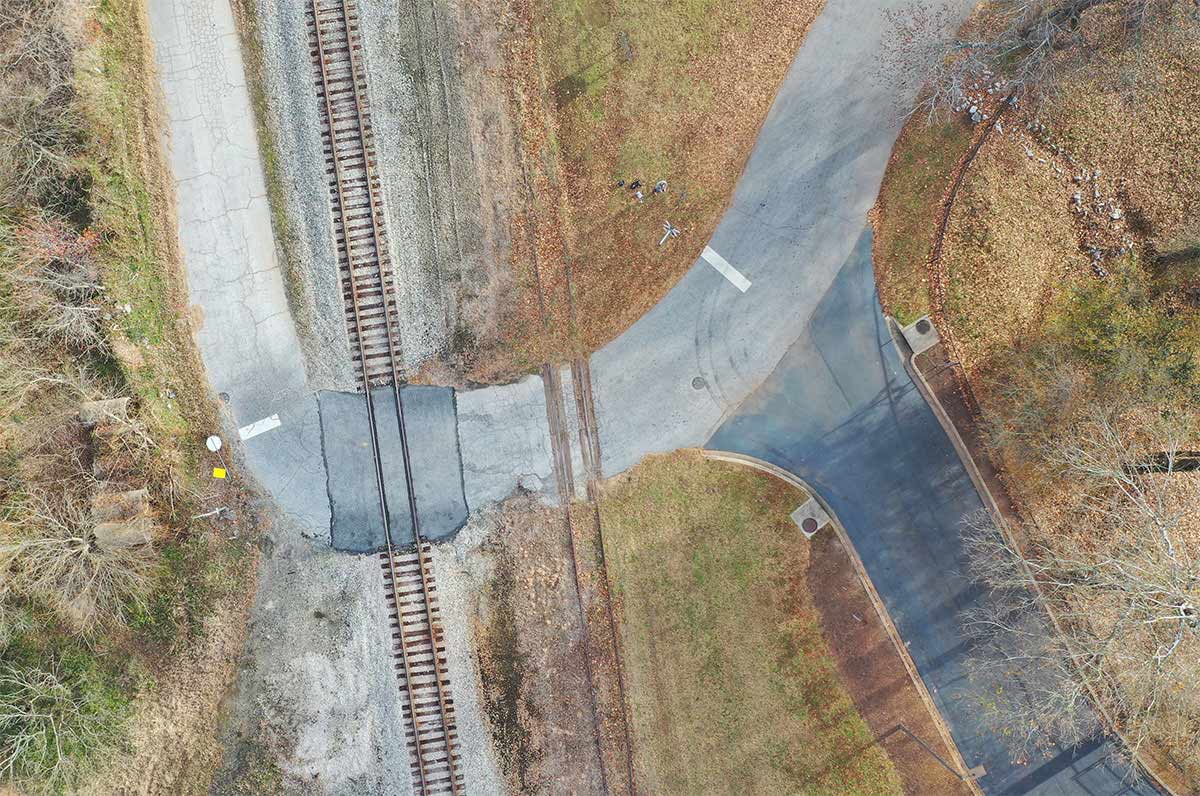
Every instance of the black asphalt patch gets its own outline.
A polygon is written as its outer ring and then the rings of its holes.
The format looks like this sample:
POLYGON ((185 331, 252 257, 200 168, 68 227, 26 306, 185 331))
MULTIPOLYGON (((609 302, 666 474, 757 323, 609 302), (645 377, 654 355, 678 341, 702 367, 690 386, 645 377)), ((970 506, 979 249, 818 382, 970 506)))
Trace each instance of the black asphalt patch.
MULTIPOLYGON (((364 394, 326 391, 319 392, 322 438, 332 516, 332 546, 340 550, 361 553, 377 552, 386 546, 382 509, 371 444, 366 399, 364 394)), ((468 514, 463 488, 454 391, 443 387, 405 386, 402 394, 417 510, 423 537, 433 541, 448 538, 464 525, 468 514)), ((372 390, 383 476, 383 486, 393 545, 411 545, 413 534, 394 393, 390 386, 372 390)))
POLYGON ((1064 796, 1149 796, 1158 792, 1139 775, 1109 764, 1114 744, 1106 738, 1066 749, 1047 739, 1043 753, 1024 763, 1016 762, 986 710, 997 688, 1020 689, 1021 684, 968 672, 971 637, 967 630, 968 612, 989 595, 968 579, 960 526, 963 517, 982 508, 982 502, 945 433, 903 367, 876 300, 868 228, 815 311, 806 332, 793 344, 772 374, 715 433, 705 447, 753 456, 786 469, 819 493, 842 522, 969 767, 983 764, 987 773, 979 782, 985 794, 1054 794, 1064 796))

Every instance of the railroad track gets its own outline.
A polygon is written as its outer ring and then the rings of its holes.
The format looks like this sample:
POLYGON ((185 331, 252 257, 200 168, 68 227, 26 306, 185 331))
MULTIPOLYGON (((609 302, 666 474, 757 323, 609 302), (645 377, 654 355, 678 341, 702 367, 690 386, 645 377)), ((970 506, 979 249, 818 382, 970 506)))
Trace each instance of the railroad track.
POLYGON ((397 363, 400 333, 393 270, 382 220, 383 207, 361 49, 357 9, 350 0, 315 0, 310 7, 309 30, 310 53, 318 70, 316 88, 320 101, 324 152, 331 204, 335 220, 335 243, 352 354, 358 376, 377 385, 392 378, 397 363))
POLYGON ((438 616, 428 543, 423 540, 417 508, 401 389, 401 344, 393 273, 383 229, 383 214, 358 32, 358 14, 351 0, 312 0, 309 21, 309 45, 316 72, 336 241, 350 343, 367 410, 370 443, 385 543, 380 561, 391 618, 392 653, 399 682, 414 791, 420 794, 461 793, 464 783, 458 760, 457 730, 446 664, 444 640, 438 616), (391 384, 415 548, 402 552, 397 545, 391 522, 372 387, 391 384))

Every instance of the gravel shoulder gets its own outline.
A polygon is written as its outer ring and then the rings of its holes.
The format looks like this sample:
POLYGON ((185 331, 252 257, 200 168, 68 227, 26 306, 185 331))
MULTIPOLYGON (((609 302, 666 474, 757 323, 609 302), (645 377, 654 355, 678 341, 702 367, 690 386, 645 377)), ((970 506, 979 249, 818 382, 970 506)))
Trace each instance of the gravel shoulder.
MULTIPOLYGON (((496 333, 507 254, 507 231, 500 218, 512 185, 503 178, 505 162, 512 159, 496 79, 485 66, 496 41, 471 49, 472 58, 460 57, 470 38, 491 34, 467 5, 412 1, 398 14, 395 4, 374 0, 359 0, 358 7, 371 122, 377 156, 376 171, 382 187, 389 254, 395 269, 404 363, 410 381, 461 385, 462 359, 496 333)), ((310 367, 310 380, 319 389, 354 389, 336 261, 314 74, 308 47, 307 13, 304 4, 278 4, 262 0, 236 0, 256 93, 260 140, 264 140, 276 232, 286 273, 289 302, 310 367)))
POLYGON ((240 792, 268 774, 287 793, 412 793, 396 677, 393 669, 383 585, 376 557, 340 554, 312 544, 283 522, 267 536, 246 650, 235 689, 227 705, 225 764, 213 788, 217 792, 240 792))

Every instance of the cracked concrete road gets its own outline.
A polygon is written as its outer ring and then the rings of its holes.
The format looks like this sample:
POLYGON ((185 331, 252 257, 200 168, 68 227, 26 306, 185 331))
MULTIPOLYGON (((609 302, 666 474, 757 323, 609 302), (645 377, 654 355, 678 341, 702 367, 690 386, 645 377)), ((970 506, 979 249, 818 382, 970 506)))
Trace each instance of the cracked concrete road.
MULTIPOLYGON (((882 12, 905 4, 899 0, 829 0, 790 68, 726 215, 709 244, 752 282, 744 294, 702 259, 650 313, 591 359, 605 476, 615 475, 649 453, 705 444, 760 456, 807 478, 841 515, 888 607, 895 612, 970 764, 987 761, 987 793, 1117 794, 1153 792, 1143 782, 1124 783, 1104 764, 1105 741, 1023 768, 1010 763, 970 714, 983 694, 960 675, 962 606, 976 596, 953 578, 957 518, 980 503, 924 404, 919 404, 879 329, 863 227, 898 129, 889 88, 874 71, 886 24, 882 12), (854 425, 868 415, 873 425, 854 425)), ((246 442, 247 465, 309 535, 328 541, 329 510, 315 396, 309 388, 276 257, 234 27, 225 3, 151 1, 151 15, 171 124, 170 159, 179 183, 180 236, 187 258, 212 267, 189 269, 189 289, 205 315, 197 339, 215 389, 228 395, 227 408, 238 427, 278 413, 282 426, 246 442)), ((461 393, 456 400, 466 502, 473 511, 519 487, 547 488, 552 475, 541 380, 532 376, 516 384, 461 393)))
POLYGON ((175 177, 179 236, 185 259, 190 300, 203 318, 195 337, 213 388, 220 396, 235 429, 278 414, 280 425, 243 443, 247 467, 288 512, 305 535, 328 542, 330 520, 316 396, 307 386, 305 361, 294 329, 276 251, 252 112, 246 88, 237 32, 228 3, 179 3, 157 0, 149 3, 150 20, 171 135, 164 145, 175 177))

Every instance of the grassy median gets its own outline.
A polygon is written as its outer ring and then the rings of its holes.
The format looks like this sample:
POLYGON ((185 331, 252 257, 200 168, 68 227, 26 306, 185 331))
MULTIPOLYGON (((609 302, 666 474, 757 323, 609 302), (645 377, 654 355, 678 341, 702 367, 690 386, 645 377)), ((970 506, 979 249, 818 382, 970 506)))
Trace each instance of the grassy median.
POLYGON ((901 793, 900 778, 852 703, 822 635, 819 618, 807 588, 808 548, 788 515, 805 496, 766 475, 732 465, 707 461, 694 451, 652 458, 606 486, 602 511, 610 573, 619 610, 640 788, 654 793, 789 793, 853 795, 901 793))

